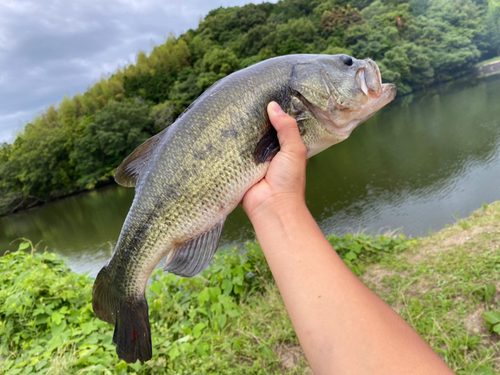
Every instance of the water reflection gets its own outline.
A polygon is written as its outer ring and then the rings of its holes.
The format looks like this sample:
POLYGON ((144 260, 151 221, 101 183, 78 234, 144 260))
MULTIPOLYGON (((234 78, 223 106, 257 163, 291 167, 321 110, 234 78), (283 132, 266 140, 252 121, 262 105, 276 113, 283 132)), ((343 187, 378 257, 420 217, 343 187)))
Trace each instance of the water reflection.
MULTIPOLYGON (((350 139, 314 157, 308 165, 306 198, 309 207, 325 233, 343 233, 361 231, 376 232, 399 228, 404 234, 416 236, 439 229, 455 221, 455 213, 464 218, 484 203, 500 199, 500 75, 488 79, 464 81, 399 99, 354 132, 350 139)), ((89 193, 78 195, 31 210, 0 219, 0 252, 18 247, 9 243, 19 237, 27 237, 68 258, 68 263, 75 271, 95 274, 110 255, 133 197, 134 190, 113 186, 89 193)), ((234 246, 255 237, 252 228, 242 209, 238 207, 227 220, 221 243, 222 247, 234 246)))
POLYGON ((87 271, 102 266, 104 259, 109 258, 134 195, 133 189, 111 186, 102 189, 74 196, 30 210, 6 217, 0 218, 0 251, 9 248, 16 249, 17 243, 10 245, 8 243, 20 237, 30 238, 34 243, 41 241, 41 248, 56 252, 67 258, 70 266, 77 271, 87 271))

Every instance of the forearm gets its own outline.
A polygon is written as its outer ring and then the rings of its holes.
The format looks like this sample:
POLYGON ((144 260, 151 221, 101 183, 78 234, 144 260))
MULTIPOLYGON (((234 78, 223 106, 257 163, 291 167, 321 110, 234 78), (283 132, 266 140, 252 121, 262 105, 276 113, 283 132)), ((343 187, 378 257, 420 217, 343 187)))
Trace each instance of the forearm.
POLYGON ((251 214, 250 218, 280 291, 302 346, 315 374, 453 374, 444 363, 407 323, 377 296, 373 293, 348 269, 323 235, 303 202, 298 202, 294 205, 280 205, 276 211, 272 205, 251 214))

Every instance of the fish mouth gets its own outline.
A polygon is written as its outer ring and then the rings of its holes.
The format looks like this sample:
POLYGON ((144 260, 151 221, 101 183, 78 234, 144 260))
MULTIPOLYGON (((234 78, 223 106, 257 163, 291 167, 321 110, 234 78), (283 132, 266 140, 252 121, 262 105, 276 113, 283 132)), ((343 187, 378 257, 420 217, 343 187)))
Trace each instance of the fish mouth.
POLYGON ((374 99, 369 101, 362 106, 360 113, 365 114, 364 117, 359 118, 350 122, 347 126, 337 129, 337 131, 350 133, 358 126, 362 123, 367 120, 383 107, 392 101, 395 97, 397 93, 396 85, 388 83, 386 84, 380 84, 380 89, 376 92, 368 88, 369 92, 369 96, 374 99))
POLYGON ((395 85, 389 83, 383 84, 379 68, 374 61, 367 58, 366 65, 359 69, 355 77, 360 89, 364 95, 364 99, 351 108, 339 105, 336 99, 332 94, 329 100, 327 111, 316 109, 317 114, 328 126, 329 130, 339 135, 349 136, 352 131, 363 122, 372 117, 375 113, 394 99, 397 93, 397 89, 395 85))
POLYGON ((341 103, 335 95, 331 93, 325 109, 316 106, 307 100, 304 96, 297 92, 294 93, 295 95, 316 119, 326 125, 326 130, 338 139, 346 139, 356 127, 374 115, 376 112, 389 103, 396 97, 397 90, 395 85, 389 83, 383 84, 379 68, 375 62, 368 59, 365 63, 356 73, 355 80, 363 94, 359 93, 360 96, 351 101, 341 103))
POLYGON ((356 74, 356 80, 362 91, 365 95, 376 98, 383 94, 384 90, 381 76, 380 71, 378 65, 373 61, 367 58, 366 62, 366 66, 360 68, 356 74))

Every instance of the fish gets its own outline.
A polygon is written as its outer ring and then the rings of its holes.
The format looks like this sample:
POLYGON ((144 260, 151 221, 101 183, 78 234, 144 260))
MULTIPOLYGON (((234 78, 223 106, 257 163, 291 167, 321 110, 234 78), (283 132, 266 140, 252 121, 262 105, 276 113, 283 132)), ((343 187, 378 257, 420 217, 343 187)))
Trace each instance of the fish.
POLYGON ((144 362, 152 358, 151 332, 145 295, 148 279, 156 266, 167 255, 163 270, 185 277, 195 276, 208 266, 217 249, 226 217, 240 202, 247 191, 263 178, 273 157, 279 150, 277 132, 271 124, 266 109, 271 100, 277 102, 284 111, 295 118, 309 157, 347 138, 356 127, 394 99, 397 91, 395 85, 382 82, 379 68, 374 61, 357 59, 346 55, 304 55, 274 57, 233 73, 216 82, 185 110, 172 125, 137 147, 116 170, 115 181, 122 186, 135 187, 135 196, 111 257, 95 278, 92 297, 93 309, 98 318, 115 326, 113 339, 118 357, 129 363, 139 361, 144 362))

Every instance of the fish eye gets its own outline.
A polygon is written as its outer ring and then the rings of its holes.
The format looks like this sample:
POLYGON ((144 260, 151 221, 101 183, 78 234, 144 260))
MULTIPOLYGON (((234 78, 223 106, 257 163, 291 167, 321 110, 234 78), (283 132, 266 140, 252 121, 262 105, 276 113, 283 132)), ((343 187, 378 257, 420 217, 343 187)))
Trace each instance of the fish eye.
POLYGON ((342 59, 343 63, 348 66, 352 66, 353 65, 353 61, 351 57, 346 55, 343 55, 341 59, 342 59))

